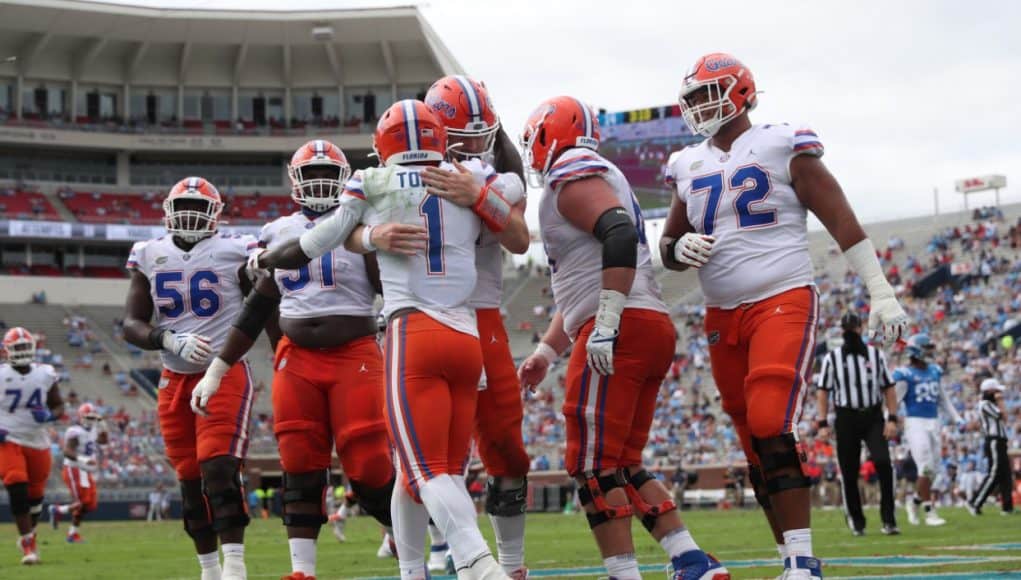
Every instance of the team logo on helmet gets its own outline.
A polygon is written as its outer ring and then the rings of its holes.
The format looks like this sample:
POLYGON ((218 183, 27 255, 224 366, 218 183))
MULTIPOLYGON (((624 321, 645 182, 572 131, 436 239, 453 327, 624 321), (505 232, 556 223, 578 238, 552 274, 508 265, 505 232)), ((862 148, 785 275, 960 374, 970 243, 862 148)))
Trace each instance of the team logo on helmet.
POLYGON ((735 58, 728 55, 722 55, 724 56, 711 57, 706 60, 705 65, 706 70, 713 72, 734 65, 739 64, 739 61, 735 58))

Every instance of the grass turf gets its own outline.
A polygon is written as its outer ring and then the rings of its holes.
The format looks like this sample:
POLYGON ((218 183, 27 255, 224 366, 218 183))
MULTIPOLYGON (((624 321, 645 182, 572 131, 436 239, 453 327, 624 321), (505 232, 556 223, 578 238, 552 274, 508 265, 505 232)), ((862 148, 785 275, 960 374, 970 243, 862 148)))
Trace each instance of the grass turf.
MULTIPOLYGON (((198 578, 198 566, 189 541, 178 522, 86 522, 82 528, 85 544, 71 545, 64 542, 65 522, 57 532, 41 521, 38 533, 42 565, 35 567, 20 567, 13 525, 9 523, 0 528, 0 564, 0 578, 13 580, 25 578, 68 579, 171 579, 198 578)), ((828 564, 825 570, 828 577, 856 577, 866 575, 922 574, 946 572, 1021 571, 1021 550, 945 550, 940 547, 1011 542, 1021 542, 1021 517, 1001 517, 993 509, 978 519, 959 509, 942 511, 949 524, 939 528, 904 526, 900 536, 889 537, 879 534, 879 515, 872 509, 868 514, 870 526, 865 537, 851 537, 839 511, 818 511, 813 514, 815 552, 822 558, 893 556, 968 557, 977 560, 969 563, 892 567, 890 562, 840 562, 828 564)), ((750 511, 685 511, 684 518, 700 545, 724 561, 738 564, 730 569, 735 578, 773 578, 780 572, 775 547, 761 515, 750 511), (751 560, 768 560, 768 566, 749 566, 751 560)), ((527 561, 532 570, 601 566, 601 562, 581 515, 529 514, 526 536, 527 561)), ((375 558, 380 538, 378 528, 369 518, 362 517, 348 524, 348 543, 338 544, 327 528, 320 535, 318 579, 396 576, 395 561, 375 558)), ((290 571, 286 540, 280 520, 255 520, 247 535, 246 559, 250 578, 278 578, 290 571)), ((638 559, 643 566, 667 563, 660 549, 635 522, 638 559)), ((491 546, 495 545, 487 518, 479 519, 491 546)), ((647 572, 646 577, 661 577, 658 572, 647 572)))

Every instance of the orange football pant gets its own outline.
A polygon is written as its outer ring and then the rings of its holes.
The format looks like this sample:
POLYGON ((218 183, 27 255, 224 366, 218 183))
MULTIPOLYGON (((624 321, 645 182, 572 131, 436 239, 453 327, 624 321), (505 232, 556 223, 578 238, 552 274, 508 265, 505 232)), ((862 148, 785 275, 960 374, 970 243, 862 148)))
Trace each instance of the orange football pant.
POLYGON ((746 455, 753 464, 760 463, 751 445, 751 437, 762 439, 793 432, 800 417, 804 396, 810 383, 815 346, 815 325, 818 318, 818 299, 814 287, 799 287, 760 301, 731 309, 708 308, 705 320, 713 375, 721 395, 722 409, 730 415, 746 455))
POLYGON ((192 480, 201 478, 200 464, 215 457, 228 455, 244 460, 247 453, 251 412, 255 395, 249 365, 243 360, 235 364, 222 378, 219 390, 209 399, 206 417, 198 416, 191 410, 190 403, 193 389, 204 374, 182 374, 163 369, 158 396, 158 414, 168 458, 175 469, 179 480, 192 480))
POLYGON ((388 326, 385 349, 386 379, 386 412, 389 433, 401 465, 402 482, 413 498, 419 499, 419 489, 424 483, 441 474, 462 475, 467 462, 475 414, 479 379, 482 369, 482 352, 476 337, 454 330, 418 311, 391 319, 388 326))
POLYGON ((498 308, 476 310, 486 383, 484 388, 479 391, 475 421, 475 432, 479 453, 489 475, 493 477, 525 477, 529 469, 529 458, 524 446, 522 432, 523 408, 520 383, 510 349, 508 337, 498 308))
POLYGON ((594 319, 588 321, 581 328, 568 364, 566 380, 567 390, 562 410, 566 421, 567 433, 566 470, 573 476, 642 464, 642 452, 646 445, 660 387, 673 359, 676 337, 674 326, 666 312, 629 308, 624 310, 613 358, 614 374, 607 376, 598 375, 587 365, 585 345, 592 331, 594 319))
POLYGON ((76 467, 64 466, 62 470, 62 477, 71 494, 72 502, 80 505, 76 510, 85 513, 95 511, 98 506, 98 490, 92 474, 84 471, 76 467))
POLYGON ((345 474, 349 479, 374 488, 385 486, 394 476, 391 452, 383 416, 383 393, 384 383, 382 357, 374 336, 362 337, 337 347, 318 349, 301 347, 285 336, 279 342, 275 358, 272 394, 274 427, 284 472, 301 473, 330 468, 333 448, 337 451, 345 474))
POLYGON ((29 498, 34 499, 43 497, 52 463, 52 457, 49 449, 37 449, 24 446, 10 441, 0 443, 0 475, 5 486, 21 483, 28 483, 29 498))

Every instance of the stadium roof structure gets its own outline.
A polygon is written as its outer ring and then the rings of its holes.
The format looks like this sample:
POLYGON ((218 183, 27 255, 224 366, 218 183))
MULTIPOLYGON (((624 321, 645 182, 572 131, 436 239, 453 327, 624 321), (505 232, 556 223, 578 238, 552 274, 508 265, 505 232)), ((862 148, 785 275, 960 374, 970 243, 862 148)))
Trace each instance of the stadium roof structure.
POLYGON ((35 79, 72 80, 95 83, 217 87, 315 87, 429 83, 440 76, 462 71, 460 66, 415 6, 291 12, 185 9, 162 9, 76 0, 4 0, 0 2, 0 56, 17 56, 15 67, 19 76, 35 79))

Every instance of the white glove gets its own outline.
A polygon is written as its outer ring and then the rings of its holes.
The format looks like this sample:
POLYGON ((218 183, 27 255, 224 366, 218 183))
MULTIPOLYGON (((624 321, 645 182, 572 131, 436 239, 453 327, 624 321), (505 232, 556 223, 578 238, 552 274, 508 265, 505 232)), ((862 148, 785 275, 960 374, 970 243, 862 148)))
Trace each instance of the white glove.
POLYGON ((888 343, 894 342, 905 334, 908 323, 908 317, 896 298, 894 290, 887 280, 878 261, 873 243, 867 238, 844 251, 844 255, 848 263, 862 279, 868 290, 871 302, 868 330, 872 337, 879 335, 881 329, 883 339, 888 343))
POLYGON ((619 331, 620 319, 627 296, 614 290, 602 289, 600 293, 599 304, 593 329, 586 343, 587 364, 599 375, 610 375, 614 374, 613 361, 613 353, 619 331))
POLYGON ((261 256, 269 250, 265 248, 258 248, 249 255, 246 264, 246 272, 249 278, 253 281, 260 277, 267 276, 269 275, 269 270, 261 266, 260 261, 261 256))
POLYGON ((83 458, 78 461, 79 468, 92 473, 96 472, 98 469, 98 460, 94 457, 89 457, 87 458, 83 458))
POLYGON ((219 389, 222 378, 230 370, 230 365, 221 358, 216 357, 210 364, 202 378, 194 387, 190 403, 191 409, 197 414, 203 416, 207 415, 207 405, 210 399, 219 389))
POLYGON ((212 349, 209 343, 211 339, 205 336, 191 333, 177 333, 172 330, 167 330, 162 336, 162 343, 163 349, 193 364, 204 364, 212 353, 212 349))
POLYGON ((689 232, 685 234, 678 240, 674 246, 674 259, 678 262, 697 269, 700 268, 707 263, 711 255, 714 244, 716 240, 713 236, 689 232))

